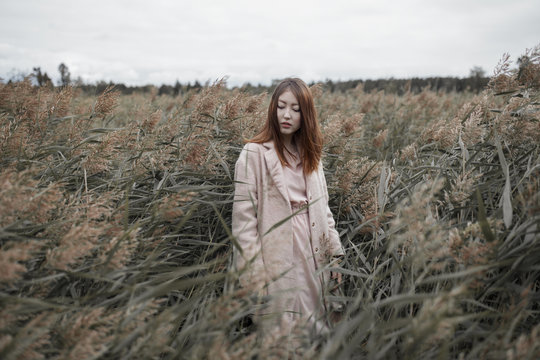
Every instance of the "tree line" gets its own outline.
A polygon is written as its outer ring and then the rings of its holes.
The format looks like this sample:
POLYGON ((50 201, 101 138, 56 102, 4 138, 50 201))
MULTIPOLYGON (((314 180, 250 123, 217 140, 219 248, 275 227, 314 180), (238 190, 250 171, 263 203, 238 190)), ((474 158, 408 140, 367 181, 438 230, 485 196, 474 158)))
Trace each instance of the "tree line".
MULTIPOLYGON (((396 93, 400 95, 406 92, 418 93, 424 89, 428 88, 434 91, 451 92, 462 92, 467 91, 478 93, 484 89, 489 80, 482 68, 474 66, 471 70, 468 77, 461 78, 457 77, 436 77, 400 79, 395 78, 368 80, 361 79, 342 81, 335 81, 328 79, 323 82, 327 91, 334 92, 344 92, 362 85, 365 92, 382 91, 389 93, 396 93)), ((134 86, 128 86, 122 83, 99 81, 94 84, 84 83, 80 77, 73 82, 69 69, 65 64, 61 63, 58 68, 60 76, 57 86, 73 85, 79 88, 84 92, 94 94, 103 92, 107 87, 112 85, 117 90, 124 94, 157 92, 158 95, 165 95, 176 96, 191 91, 198 91, 209 83, 203 85, 199 81, 183 83, 177 80, 174 85, 163 84, 158 87, 154 85, 134 86)), ((55 86, 46 72, 42 72, 40 67, 36 67, 30 76, 37 86, 55 86)), ((259 93, 263 91, 270 91, 275 86, 276 80, 269 86, 259 84, 255 85, 247 83, 239 87, 250 93, 259 93)))

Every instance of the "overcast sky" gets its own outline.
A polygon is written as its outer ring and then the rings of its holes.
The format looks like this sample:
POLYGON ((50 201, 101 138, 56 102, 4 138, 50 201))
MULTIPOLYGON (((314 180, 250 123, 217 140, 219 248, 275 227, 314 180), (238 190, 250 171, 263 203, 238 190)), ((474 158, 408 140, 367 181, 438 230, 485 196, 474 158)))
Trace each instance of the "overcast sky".
POLYGON ((514 60, 528 48, 540 44, 540 0, 362 0, 354 1, 332 0, 317 1, 273 0, 268 1, 242 0, 213 1, 205 0, 178 1, 152 0, 0 0, 0 77, 6 80, 18 73, 29 73, 38 66, 56 80, 58 76, 58 65, 62 62, 68 66, 73 78, 80 77, 87 82, 102 80, 135 85, 201 81, 214 80, 228 75, 228 85, 240 85, 246 82, 268 84, 273 80, 295 74, 307 81, 443 76, 468 76, 472 66, 481 66, 489 76, 503 54, 508 51, 514 60))

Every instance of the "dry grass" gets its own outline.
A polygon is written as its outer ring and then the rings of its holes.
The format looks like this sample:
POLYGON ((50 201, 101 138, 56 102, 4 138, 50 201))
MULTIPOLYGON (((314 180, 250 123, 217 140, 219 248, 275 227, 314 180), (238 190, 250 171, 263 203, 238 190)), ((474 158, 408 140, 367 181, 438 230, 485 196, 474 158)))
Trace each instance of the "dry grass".
POLYGON ((345 93, 327 93, 320 85, 313 88, 325 139, 325 163, 331 204, 347 255, 342 262, 344 278, 343 294, 332 299, 345 304, 345 310, 329 334, 311 334, 300 326, 286 339, 278 331, 261 338, 247 317, 266 301, 236 285, 237 273, 227 271, 232 244, 229 226, 233 186, 233 166, 245 138, 252 136, 265 117, 268 94, 251 95, 226 88, 224 81, 178 97, 133 95, 121 96, 111 88, 93 99, 74 89, 33 88, 29 81, 0 85, 0 355, 4 359, 34 358, 218 358, 222 359, 279 358, 539 358, 539 341, 540 173, 540 48, 534 48, 523 57, 515 70, 505 56, 486 90, 481 95, 436 93, 428 89, 418 94, 393 95, 382 92, 365 93, 361 87, 345 93))

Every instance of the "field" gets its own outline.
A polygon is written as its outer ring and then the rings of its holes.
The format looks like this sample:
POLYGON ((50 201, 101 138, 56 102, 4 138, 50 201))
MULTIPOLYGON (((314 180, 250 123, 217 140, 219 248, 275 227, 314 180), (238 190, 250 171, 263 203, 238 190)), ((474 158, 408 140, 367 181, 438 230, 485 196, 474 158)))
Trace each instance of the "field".
POLYGON ((228 270, 233 243, 230 228, 234 164, 246 138, 253 136, 265 118, 270 95, 227 89, 225 80, 175 97, 163 95, 121 95, 112 88, 95 96, 85 95, 79 88, 37 88, 28 80, 0 86, 0 359, 183 358, 187 359, 316 358, 422 359, 535 359, 540 357, 540 47, 536 47, 516 65, 504 56, 483 93, 406 92, 402 95, 365 91, 360 87, 344 92, 330 92, 319 84, 312 87, 325 140, 324 162, 333 213, 347 254, 340 270, 344 275, 343 295, 332 299, 346 306, 330 333, 312 338, 299 329, 293 353, 286 339, 259 338, 247 318, 259 300, 248 290, 237 287, 237 273, 228 270))

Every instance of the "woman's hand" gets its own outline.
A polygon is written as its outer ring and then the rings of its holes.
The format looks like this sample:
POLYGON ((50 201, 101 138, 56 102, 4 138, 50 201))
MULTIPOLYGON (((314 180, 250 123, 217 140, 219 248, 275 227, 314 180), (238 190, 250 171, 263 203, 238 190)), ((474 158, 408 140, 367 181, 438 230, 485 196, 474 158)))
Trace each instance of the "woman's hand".
POLYGON ((339 285, 340 283, 341 285, 342 279, 342 274, 339 272, 331 272, 331 279, 335 279, 339 285))

